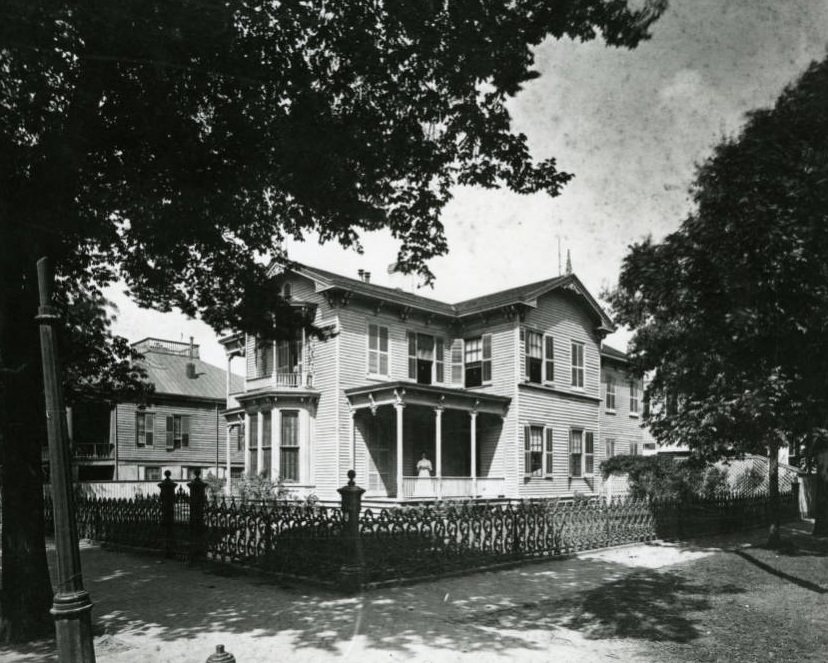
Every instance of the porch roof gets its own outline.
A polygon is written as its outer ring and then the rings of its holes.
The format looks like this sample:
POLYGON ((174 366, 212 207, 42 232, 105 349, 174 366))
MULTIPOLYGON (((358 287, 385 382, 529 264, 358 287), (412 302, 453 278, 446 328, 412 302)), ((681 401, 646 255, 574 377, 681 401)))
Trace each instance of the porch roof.
POLYGON ((429 407, 451 409, 493 414, 500 416, 505 416, 511 401, 510 397, 479 392, 469 389, 419 384, 406 381, 395 381, 368 385, 346 389, 345 394, 352 408, 357 409, 369 408, 373 410, 382 405, 420 405, 429 407))

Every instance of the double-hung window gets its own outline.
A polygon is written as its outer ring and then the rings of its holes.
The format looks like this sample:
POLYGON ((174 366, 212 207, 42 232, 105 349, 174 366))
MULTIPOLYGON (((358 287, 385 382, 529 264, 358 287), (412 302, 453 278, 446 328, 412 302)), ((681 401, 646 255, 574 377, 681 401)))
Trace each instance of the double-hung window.
POLYGON ((273 371, 273 352, 274 348, 273 343, 257 337, 255 341, 254 363, 255 365, 255 377, 263 377, 270 376, 273 371))
POLYGON ((629 386, 629 411, 631 415, 639 414, 639 401, 638 384, 634 381, 630 381, 629 386))
POLYGON ((266 411, 261 414, 263 414, 262 438, 260 442, 262 449, 262 467, 257 468, 259 475, 263 475, 270 478, 272 451, 271 447, 272 435, 272 411, 266 411))
POLYGON ((570 477, 590 476, 594 474, 594 434, 588 431, 584 431, 580 429, 572 429, 570 432, 570 442, 569 446, 570 454, 570 477))
POLYGON ((584 343, 573 341, 571 344, 571 386, 577 388, 583 388, 584 384, 584 343))
POLYGON ((543 383, 543 335, 537 332, 527 330, 525 333, 525 371, 528 381, 534 383, 543 383))
POLYGON ((154 413, 137 412, 136 415, 136 446, 153 446, 154 442, 154 413))
POLYGON ((408 344, 408 377, 420 384, 428 384, 444 381, 444 343, 442 338, 420 333, 407 332, 408 344))
POLYGON ((280 465, 281 477, 284 481, 295 482, 300 481, 299 411, 281 411, 281 432, 280 465))
POLYGON ((469 388, 492 382, 492 359, 491 334, 486 334, 481 336, 464 340, 464 352, 465 386, 469 388))
POLYGON ((524 476, 529 477, 551 476, 553 467, 553 429, 549 427, 528 425, 524 429, 524 476))
POLYGON ((616 407, 616 386, 615 379, 611 376, 607 376, 606 383, 605 406, 606 410, 611 411, 615 411, 616 407))
POLYGON ((605 454, 607 458, 615 456, 616 452, 616 442, 614 438, 607 438, 605 441, 605 454))
POLYGON ((166 418, 166 449, 171 450, 189 447, 190 429, 190 415, 168 415, 166 418))
POLYGON ((368 374, 389 376, 389 349, 388 328, 386 327, 374 324, 369 324, 368 329, 368 374))

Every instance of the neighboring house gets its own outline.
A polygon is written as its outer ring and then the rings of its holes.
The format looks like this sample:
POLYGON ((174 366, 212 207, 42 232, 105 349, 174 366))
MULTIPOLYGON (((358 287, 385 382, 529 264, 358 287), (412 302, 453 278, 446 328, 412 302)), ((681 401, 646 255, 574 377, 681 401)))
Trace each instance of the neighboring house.
POLYGON ((99 404, 76 406, 67 415, 78 480, 84 481, 121 480, 160 481, 166 469, 176 481, 192 478, 196 469, 222 477, 229 471, 241 476, 243 469, 243 450, 234 447, 229 450, 226 445, 226 423, 224 412, 228 392, 243 389, 243 378, 227 374, 224 370, 200 360, 198 345, 159 339, 147 338, 132 345, 145 356, 142 364, 155 390, 147 404, 124 402, 108 406, 99 404))
POLYGON ((303 333, 291 342, 263 343, 237 333, 220 340, 228 350, 228 371, 234 358, 244 356, 246 371, 245 387, 228 399, 228 444, 243 446, 245 471, 279 477, 298 494, 311 493, 332 500, 352 467, 368 499, 396 501, 433 498, 570 496, 576 493, 597 494, 601 491, 600 462, 608 455, 641 451, 641 382, 627 373, 625 354, 602 345, 602 340, 615 326, 574 273, 452 304, 371 283, 368 274, 357 280, 303 265, 277 275, 277 285, 293 304, 311 312, 316 325, 333 333, 327 340, 306 338, 303 333), (424 452, 432 467, 431 478, 418 477, 417 464, 424 452))

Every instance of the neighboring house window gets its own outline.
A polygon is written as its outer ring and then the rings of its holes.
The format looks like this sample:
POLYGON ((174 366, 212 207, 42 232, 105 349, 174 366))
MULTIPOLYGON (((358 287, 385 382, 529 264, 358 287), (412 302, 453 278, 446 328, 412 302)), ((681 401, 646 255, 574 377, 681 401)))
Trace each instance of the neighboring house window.
POLYGON ((639 401, 638 384, 634 381, 629 382, 629 412, 632 414, 637 414, 639 411, 639 401))
POLYGON ((605 454, 607 458, 614 456, 616 453, 616 442, 614 438, 609 438, 605 440, 606 449, 605 454))
POLYGON ((443 382, 444 375, 443 352, 443 339, 429 335, 412 332, 407 332, 408 348, 408 377, 420 384, 429 384, 433 382, 443 382))
POLYGON ((143 468, 144 479, 148 481, 161 481, 161 467, 155 466, 148 466, 143 468))
POLYGON ((492 377, 491 358, 492 353, 491 344, 491 334, 485 335, 464 340, 465 383, 466 387, 480 386, 491 381, 492 377))
POLYGON ((154 442, 154 414, 138 412, 136 415, 136 442, 137 446, 153 446, 154 442))
POLYGON ((543 380, 543 335, 536 332, 527 330, 525 334, 525 371, 527 379, 531 382, 540 384, 543 380))
POLYGON ((554 377, 555 373, 554 368, 554 337, 547 335, 544 338, 544 372, 545 370, 544 378, 546 382, 554 382, 554 377))
POLYGON ((608 375, 606 382, 605 406, 607 410, 615 411, 616 407, 616 387, 614 378, 608 375))
POLYGON ((578 388, 583 388, 584 384, 584 344, 582 343, 573 341, 571 344, 571 386, 578 388))
POLYGON ((244 451, 244 423, 240 423, 234 427, 236 440, 236 447, 237 451, 244 451))
POLYGON ((282 411, 281 422, 281 436, 280 459, 281 478, 286 481, 297 482, 300 480, 299 450, 299 411, 282 411))
POLYGON ((541 426, 526 426, 524 430, 525 466, 524 472, 526 476, 533 476, 538 477, 543 475, 544 437, 544 428, 541 426))
POLYGON ((203 468, 199 467, 186 467, 186 476, 187 480, 191 480, 195 479, 197 471, 201 478, 204 478, 206 475, 203 468))
POLYGON ((168 415, 166 418, 166 449, 169 450, 189 447, 190 429, 190 415, 168 415))
POLYGON ((244 468, 240 467, 231 467, 230 475, 231 479, 241 479, 244 475, 244 468))
POLYGON ((389 372, 389 359, 388 328, 370 323, 369 328, 368 355, 368 374, 388 376, 389 372))
POLYGON ((631 442, 630 445, 630 455, 638 455, 640 454, 638 442, 631 442))
POLYGON ((579 429, 574 429, 570 431, 570 476, 575 477, 588 476, 594 474, 594 434, 591 432, 585 432, 579 429))

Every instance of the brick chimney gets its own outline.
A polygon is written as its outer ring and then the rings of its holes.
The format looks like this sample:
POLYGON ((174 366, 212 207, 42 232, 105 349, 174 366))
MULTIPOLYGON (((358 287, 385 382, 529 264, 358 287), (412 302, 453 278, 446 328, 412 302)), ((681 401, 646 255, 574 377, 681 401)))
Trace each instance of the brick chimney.
POLYGON ((186 365, 186 376, 190 379, 196 378, 196 369, 194 361, 194 340, 191 335, 188 353, 188 358, 189 360, 186 365))

